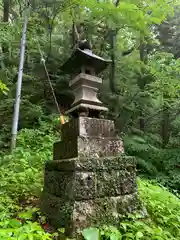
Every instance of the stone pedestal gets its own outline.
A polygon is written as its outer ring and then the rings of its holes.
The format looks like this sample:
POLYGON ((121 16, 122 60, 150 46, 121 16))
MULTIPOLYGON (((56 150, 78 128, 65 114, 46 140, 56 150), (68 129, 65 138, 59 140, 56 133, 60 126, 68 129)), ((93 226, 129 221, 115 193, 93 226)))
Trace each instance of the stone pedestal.
POLYGON ((102 119, 97 119, 84 117, 80 117, 64 125, 62 131, 63 138, 61 142, 54 144, 54 160, 46 163, 45 169, 44 188, 42 196, 41 210, 47 217, 50 224, 55 227, 65 227, 67 235, 73 235, 79 229, 87 227, 100 225, 105 223, 114 225, 118 224, 119 218, 123 213, 131 213, 136 209, 137 201, 136 171, 134 158, 125 156, 123 150, 122 141, 116 135, 113 121, 102 119))
POLYGON ((62 129, 62 141, 58 142, 54 144, 53 155, 54 160, 66 159, 80 157, 96 157, 111 156, 115 156, 124 152, 122 140, 117 137, 113 121, 104 119, 100 119, 84 117, 80 117, 75 119, 74 119, 64 125, 62 129))

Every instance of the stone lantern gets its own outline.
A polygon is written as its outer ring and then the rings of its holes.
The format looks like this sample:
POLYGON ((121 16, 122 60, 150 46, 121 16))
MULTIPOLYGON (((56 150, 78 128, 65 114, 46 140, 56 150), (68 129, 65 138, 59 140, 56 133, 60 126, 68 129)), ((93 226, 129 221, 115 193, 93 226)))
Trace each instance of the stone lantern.
POLYGON ((53 151, 53 161, 47 161, 45 166, 44 187, 42 195, 41 208, 42 213, 47 217, 49 224, 57 228, 64 227, 67 236, 75 236, 78 230, 91 226, 95 226, 103 224, 119 225, 119 220, 122 214, 131 213, 136 210, 137 200, 136 172, 134 158, 124 155, 124 151, 122 141, 116 133, 114 121, 102 118, 101 113, 108 110, 97 97, 97 91, 102 82, 101 78, 96 76, 105 69, 110 62, 100 57, 93 54, 90 50, 77 48, 73 53, 69 60, 60 68, 66 73, 70 73, 73 77, 70 83, 74 93, 75 99, 68 112, 73 118, 62 126, 62 140, 54 144, 53 151))
POLYGON ((73 90, 75 99, 71 107, 67 112, 67 114, 70 114, 75 117, 80 116, 99 117, 101 113, 108 110, 103 104, 97 97, 97 93, 102 83, 102 79, 96 76, 104 70, 111 61, 106 60, 92 53, 91 49, 83 49, 77 48, 72 55, 68 60, 60 69, 65 73, 70 74, 74 77, 70 82, 70 86, 73 90))

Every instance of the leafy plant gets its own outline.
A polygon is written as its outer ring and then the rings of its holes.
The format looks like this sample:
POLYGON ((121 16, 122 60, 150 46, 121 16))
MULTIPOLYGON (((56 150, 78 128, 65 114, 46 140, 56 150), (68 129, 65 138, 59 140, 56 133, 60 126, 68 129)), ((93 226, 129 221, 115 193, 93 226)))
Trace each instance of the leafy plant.
POLYGON ((9 90, 5 84, 0 80, 0 89, 2 92, 2 93, 6 95, 9 90))
POLYGON ((4 218, 4 212, 10 212, 12 213, 17 211, 19 201, 24 199, 28 199, 32 197, 39 197, 41 190, 43 186, 43 173, 44 163, 48 160, 52 159, 52 151, 53 143, 56 139, 56 135, 53 131, 53 126, 52 122, 44 122, 46 123, 41 122, 39 130, 29 129, 24 129, 19 133, 17 141, 18 145, 13 154, 1 156, 0 163, 0 214, 2 214, 2 218, 4 218))
POLYGON ((131 239, 135 240, 142 239, 142 240, 147 239, 154 239, 163 240, 170 239, 175 240, 180 239, 180 203, 179 199, 165 189, 158 186, 147 181, 142 180, 138 179, 138 183, 140 195, 147 210, 148 214, 148 218, 145 218, 139 214, 135 215, 131 215, 126 219, 121 222, 118 229, 112 226, 105 226, 99 229, 95 228, 86 229, 82 233, 86 240, 92 239, 103 240, 124 240, 131 239))
POLYGON ((50 234, 45 232, 37 222, 26 221, 25 224, 23 224, 19 221, 16 219, 9 219, 11 220, 6 220, 2 222, 0 222, 0 228, 1 226, 0 233, 0 238, 3 240, 8 240, 12 239, 16 240, 18 239, 39 240, 48 240, 52 239, 53 236, 50 234))

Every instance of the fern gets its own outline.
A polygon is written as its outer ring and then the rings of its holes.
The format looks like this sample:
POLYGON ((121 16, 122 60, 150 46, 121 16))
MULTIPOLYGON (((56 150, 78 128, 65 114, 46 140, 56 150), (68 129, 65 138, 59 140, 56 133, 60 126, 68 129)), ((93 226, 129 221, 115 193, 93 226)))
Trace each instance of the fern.
POLYGON ((138 168, 140 173, 142 173, 142 174, 147 176, 148 175, 153 176, 157 174, 158 172, 157 168, 155 168, 157 167, 153 165, 153 163, 146 161, 146 160, 139 157, 136 157, 137 163, 137 168, 138 168))
POLYGON ((143 136, 141 131, 138 132, 139 135, 129 135, 124 138, 124 144, 126 153, 136 157, 138 173, 142 175, 147 177, 151 179, 154 179, 163 185, 171 189, 180 190, 180 149, 163 149, 159 147, 160 143, 160 139, 159 136, 151 134, 147 134, 143 136))
POLYGON ((147 152, 151 150, 154 151, 158 150, 159 149, 154 146, 148 143, 143 137, 135 135, 129 135, 131 136, 126 136, 124 139, 124 145, 127 151, 130 152, 138 153, 143 152, 147 152))

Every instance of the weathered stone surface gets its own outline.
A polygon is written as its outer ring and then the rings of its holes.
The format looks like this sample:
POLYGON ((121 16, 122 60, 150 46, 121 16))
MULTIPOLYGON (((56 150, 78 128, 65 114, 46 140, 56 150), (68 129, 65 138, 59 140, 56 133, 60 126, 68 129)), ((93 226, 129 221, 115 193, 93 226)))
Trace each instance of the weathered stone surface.
POLYGON ((44 181, 44 191, 56 196, 60 196, 65 201, 66 199, 70 199, 74 198, 74 172, 67 172, 51 171, 47 171, 45 172, 44 181))
POLYGON ((53 160, 67 159, 72 158, 78 157, 78 151, 77 138, 73 137, 75 138, 70 139, 66 141, 62 141, 54 143, 53 150, 53 160))
MULTIPOLYGON (((72 103, 71 107, 78 105, 79 102, 84 103, 88 101, 90 101, 95 108, 97 106, 95 105, 102 106, 103 106, 103 104, 97 97, 98 88, 102 83, 102 79, 88 74, 82 73, 79 74, 79 75, 75 77, 71 82, 70 80, 70 85, 71 87, 74 91, 75 98, 73 103, 72 103)), ((68 112, 72 111, 71 110, 67 111, 68 112)))
POLYGON ((58 227, 65 227, 68 234, 72 235, 77 229, 105 223, 108 224, 118 224, 119 218, 123 213, 131 213, 136 209, 137 203, 137 191, 136 178, 135 161, 133 157, 123 155, 114 157, 92 158, 94 157, 84 158, 77 158, 66 160, 52 161, 46 162, 45 172, 44 189, 42 199, 41 211, 47 216, 51 225, 58 227))
POLYGON ((54 196, 44 191, 43 192, 40 205, 41 209, 41 211, 48 219, 50 224, 51 222, 53 227, 64 227, 71 223, 71 217, 73 212, 74 206, 74 200, 68 201, 66 201, 62 198, 54 196), (52 221, 53 219, 53 223, 52 221))
POLYGON ((109 172, 79 172, 75 173, 74 197, 77 200, 83 200, 99 198, 106 197, 114 197, 122 195, 129 194, 136 192, 136 183, 134 174, 124 171, 111 171, 109 172))
POLYGON ((115 156, 124 152, 122 140, 115 138, 87 138, 79 137, 78 140, 78 155, 83 157, 88 156, 100 157, 109 156, 115 156))
POLYGON ((82 171, 86 170, 89 171, 93 171, 104 170, 109 171, 114 169, 115 170, 129 169, 128 171, 132 170, 133 168, 135 172, 135 166, 136 162, 134 157, 127 156, 123 154, 122 155, 111 157, 106 157, 96 158, 91 156, 89 157, 84 157, 69 159, 53 161, 50 161, 46 162, 45 169, 47 171, 72 171, 77 170, 82 171))
POLYGON ((121 139, 116 136, 116 131, 114 126, 114 122, 110 120, 92 118, 84 117, 78 117, 80 118, 74 119, 62 126, 62 141, 58 142, 54 144, 53 153, 53 159, 56 160, 72 158, 93 156, 96 157, 111 156, 115 156, 124 152, 123 144, 121 139))
POLYGON ((58 142, 54 144, 53 155, 53 159, 56 160, 72 158, 81 157, 91 157, 89 156, 98 157, 111 156, 115 156, 124 152, 122 140, 115 138, 95 138, 87 137, 89 138, 81 137, 77 137, 77 139, 73 138, 67 141, 64 141, 58 142))
POLYGON ((94 199, 98 197, 117 196, 121 195, 130 194, 136 192, 136 185, 135 172, 129 172, 125 170, 118 171, 115 170, 108 172, 96 171, 98 172, 81 172, 77 171, 73 172, 61 172, 49 171, 45 173, 45 185, 44 190, 49 193, 56 196, 60 196, 61 198, 68 199, 83 200, 90 199, 94 199))
POLYGON ((47 217, 50 223, 57 228, 61 227, 65 227, 67 235, 74 233, 79 229, 95 225, 100 225, 105 223, 114 225, 119 223, 119 218, 124 214, 131 213, 136 210, 137 200, 137 195, 136 193, 128 195, 120 196, 116 197, 98 198, 93 200, 75 201, 70 200, 70 201, 63 202, 62 199, 51 195, 47 193, 43 193, 46 195, 42 198, 47 200, 42 202, 42 206, 41 207, 42 211, 47 217))
POLYGON ((105 111, 109 110, 107 108, 103 106, 103 104, 97 97, 98 88, 101 84, 102 83, 102 79, 97 77, 90 74, 83 73, 79 73, 71 82, 70 80, 70 85, 73 90, 75 98, 73 104, 72 102, 71 108, 65 113, 74 115, 74 113, 79 113, 79 111, 80 107, 84 106, 86 109, 93 110, 101 111, 105 111))
POLYGON ((96 137, 94 138, 101 137, 109 137, 113 138, 117 137, 116 130, 115 131, 114 121, 105 119, 100 119, 85 117, 78 117, 80 118, 75 118, 63 125, 62 130, 62 138, 63 140, 67 139, 71 139, 75 137, 81 136, 82 137, 96 137))

